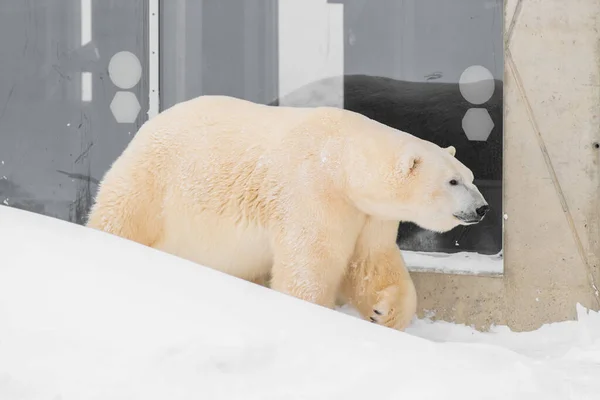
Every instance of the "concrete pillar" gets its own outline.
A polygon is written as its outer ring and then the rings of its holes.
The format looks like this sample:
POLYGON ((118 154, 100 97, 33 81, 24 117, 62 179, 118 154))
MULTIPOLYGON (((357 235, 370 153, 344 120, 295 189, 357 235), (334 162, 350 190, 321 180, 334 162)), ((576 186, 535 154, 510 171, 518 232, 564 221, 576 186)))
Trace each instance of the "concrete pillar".
POLYGON ((491 324, 506 324, 515 330, 532 330, 543 324, 576 318, 576 302, 596 310, 600 309, 600 34, 600 0, 505 0, 505 78, 504 82, 505 116, 504 181, 505 241, 504 247, 505 273, 503 277, 495 278, 419 273, 413 274, 420 298, 419 315, 430 313, 439 319, 464 323, 485 329, 491 324))

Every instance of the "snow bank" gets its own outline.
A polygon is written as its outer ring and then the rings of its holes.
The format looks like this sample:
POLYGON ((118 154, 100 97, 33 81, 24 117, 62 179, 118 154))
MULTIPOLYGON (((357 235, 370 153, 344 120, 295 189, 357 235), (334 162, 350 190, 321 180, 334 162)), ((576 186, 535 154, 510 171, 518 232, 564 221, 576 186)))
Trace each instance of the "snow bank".
POLYGON ((514 334, 500 328, 485 334, 451 324, 417 320, 406 334, 375 325, 334 310, 327 310, 125 240, 47 217, 0 206, 0 400, 93 400, 326 399, 545 399, 598 399, 600 388, 600 315, 580 310, 580 321, 549 325, 534 333, 514 334))
POLYGON ((415 272, 425 272, 448 273, 462 275, 474 275, 501 276, 503 273, 503 264, 502 251, 494 255, 488 255, 472 252, 445 253, 439 252, 425 252, 403 251, 403 255, 406 263, 409 270, 415 272))

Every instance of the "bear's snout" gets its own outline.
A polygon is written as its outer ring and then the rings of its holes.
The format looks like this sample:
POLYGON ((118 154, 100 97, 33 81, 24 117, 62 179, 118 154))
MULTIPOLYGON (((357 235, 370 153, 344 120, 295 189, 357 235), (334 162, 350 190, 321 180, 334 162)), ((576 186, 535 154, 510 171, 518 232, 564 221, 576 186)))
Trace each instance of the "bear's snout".
POLYGON ((461 225, 468 225, 475 224, 481 222, 490 209, 489 204, 485 203, 482 205, 478 205, 474 206, 468 210, 454 214, 454 215, 461 223, 461 225))
POLYGON ((476 209, 476 212, 477 216, 481 219, 486 215, 490 208, 489 205, 486 204, 476 209))

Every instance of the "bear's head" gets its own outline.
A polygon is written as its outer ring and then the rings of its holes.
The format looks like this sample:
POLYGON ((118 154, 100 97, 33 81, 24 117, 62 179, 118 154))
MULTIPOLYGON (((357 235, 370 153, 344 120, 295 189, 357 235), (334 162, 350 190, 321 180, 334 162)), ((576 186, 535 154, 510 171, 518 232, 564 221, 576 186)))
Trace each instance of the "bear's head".
POLYGON ((473 172, 455 158, 455 147, 443 148, 403 132, 394 130, 393 135, 363 135, 359 144, 352 145, 351 157, 346 164, 346 183, 349 197, 356 207, 365 213, 382 219, 412 222, 425 229, 440 232, 445 232, 459 225, 468 225, 480 222, 489 209, 489 205, 473 182, 473 172))

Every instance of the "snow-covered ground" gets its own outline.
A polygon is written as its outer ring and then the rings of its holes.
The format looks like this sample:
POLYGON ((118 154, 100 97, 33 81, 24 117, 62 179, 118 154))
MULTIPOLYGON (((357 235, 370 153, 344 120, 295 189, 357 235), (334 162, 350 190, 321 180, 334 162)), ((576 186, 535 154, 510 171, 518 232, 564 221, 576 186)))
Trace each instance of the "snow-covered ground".
POLYGON ((500 326, 485 334, 464 326, 417 319, 405 334, 352 317, 353 309, 328 310, 112 236, 61 221, 0 206, 0 400, 93 400, 330 399, 477 399, 577 400, 600 399, 600 314, 578 308, 579 321, 547 325, 535 332, 516 334, 500 326))
POLYGON ((425 272, 448 273, 463 275, 474 275, 501 276, 503 273, 503 264, 502 251, 494 255, 488 255, 470 252, 447 253, 435 252, 424 252, 404 251, 403 256, 409 270, 413 272, 425 272))

